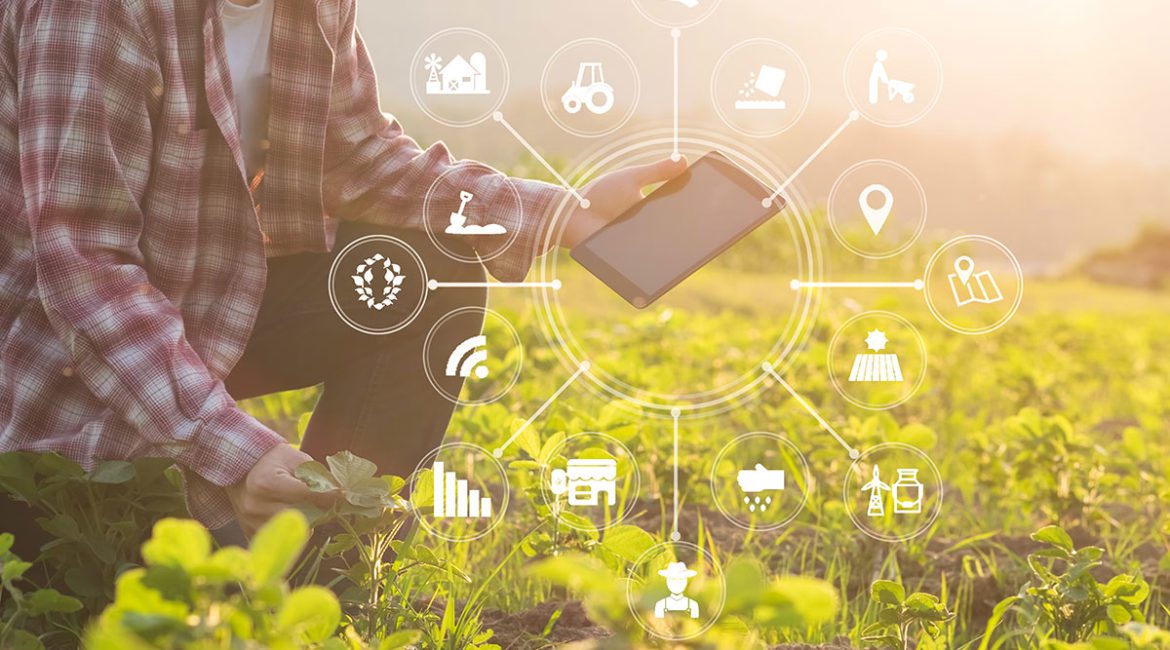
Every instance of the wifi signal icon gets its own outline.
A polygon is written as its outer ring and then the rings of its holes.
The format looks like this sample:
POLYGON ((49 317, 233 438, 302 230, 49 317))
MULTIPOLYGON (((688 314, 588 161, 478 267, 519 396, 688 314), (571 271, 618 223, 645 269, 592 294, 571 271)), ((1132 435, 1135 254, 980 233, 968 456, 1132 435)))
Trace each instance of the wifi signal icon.
POLYGON ((486 364, 488 357, 486 336, 478 335, 465 340, 454 349, 448 358, 445 371, 447 377, 469 377, 473 374, 480 379, 487 378, 489 370, 486 364))

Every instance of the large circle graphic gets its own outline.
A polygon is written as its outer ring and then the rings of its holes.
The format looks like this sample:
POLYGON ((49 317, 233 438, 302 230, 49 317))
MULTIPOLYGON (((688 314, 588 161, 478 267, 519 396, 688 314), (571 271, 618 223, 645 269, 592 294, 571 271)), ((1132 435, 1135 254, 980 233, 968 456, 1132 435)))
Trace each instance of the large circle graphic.
MULTIPOLYGON (((711 415, 745 403, 768 385, 760 366, 766 361, 782 373, 806 339, 817 310, 819 292, 792 292, 787 288, 791 277, 811 282, 819 278, 822 266, 819 233, 799 192, 791 186, 784 192, 788 203, 775 216, 677 286, 648 309, 635 309, 556 246, 567 220, 578 206, 567 198, 555 209, 545 242, 552 251, 539 262, 539 279, 544 283, 561 282, 560 291, 545 287, 537 292, 544 333, 570 374, 588 363, 582 382, 603 398, 657 417, 667 417, 676 407, 687 418, 711 415), (691 347, 695 336, 706 339, 707 357, 678 359, 676 349, 691 347), (699 319, 689 317, 711 304, 731 304, 729 308, 699 319)), ((662 160, 676 151, 671 131, 655 131, 609 144, 590 154, 567 175, 580 187, 596 176, 614 169, 662 160)), ((712 151, 721 153, 758 181, 761 201, 786 178, 785 169, 762 154, 720 134, 685 131, 678 136, 677 151, 693 162, 712 151)), ((655 242, 647 241, 648 255, 655 242)))

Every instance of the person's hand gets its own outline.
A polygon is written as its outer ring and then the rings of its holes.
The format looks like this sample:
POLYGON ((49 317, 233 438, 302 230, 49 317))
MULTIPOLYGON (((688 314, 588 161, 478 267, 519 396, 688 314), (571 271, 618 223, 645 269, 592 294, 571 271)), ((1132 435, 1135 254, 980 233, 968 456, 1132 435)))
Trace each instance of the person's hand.
POLYGON ((296 468, 313 458, 285 443, 273 448, 260 458, 242 481, 225 489, 243 531, 249 537, 273 516, 281 511, 301 504, 328 505, 331 495, 312 492, 307 485, 293 475, 296 468))
POLYGON ((642 188, 670 180, 686 170, 687 162, 685 158, 675 161, 667 158, 655 163, 624 168, 599 177, 584 187, 582 195, 589 203, 589 208, 577 208, 569 218, 561 237, 561 244, 568 248, 573 248, 643 199, 642 188))

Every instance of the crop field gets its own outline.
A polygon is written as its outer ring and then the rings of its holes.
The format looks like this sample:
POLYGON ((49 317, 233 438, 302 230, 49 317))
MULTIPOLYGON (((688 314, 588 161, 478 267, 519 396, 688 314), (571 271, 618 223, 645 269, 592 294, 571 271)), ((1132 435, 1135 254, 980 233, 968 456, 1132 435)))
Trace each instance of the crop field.
MULTIPOLYGON (((910 444, 930 454, 946 489, 938 518, 923 534, 903 542, 880 542, 859 531, 842 500, 842 483, 853 461, 805 408, 771 380, 722 414, 681 420, 678 450, 678 532, 721 565, 727 581, 721 617, 700 635, 676 643, 656 640, 632 618, 626 594, 631 564, 671 533, 674 502, 673 421, 573 382, 527 429, 522 426, 572 373, 549 341, 533 293, 492 290, 489 306, 515 325, 525 350, 520 381, 497 402, 457 409, 447 438, 494 449, 523 427, 503 458, 510 485, 509 506, 501 524, 474 542, 451 543, 412 525, 400 479, 375 480, 356 457, 308 468, 301 477, 316 489, 343 492, 346 505, 322 516, 333 536, 323 550, 296 558, 308 535, 304 517, 279 518, 245 550, 214 551, 199 525, 171 518, 153 528, 154 541, 139 549, 157 516, 182 513, 172 476, 156 466, 119 464, 85 475, 63 462, 7 457, 0 463, 0 485, 39 504, 59 542, 30 566, 3 551, 5 639, 65 648, 86 637, 92 647, 244 647, 595 648, 668 647, 725 648, 1170 648, 1170 510, 1170 295, 1103 286, 1073 278, 1028 278, 1022 309, 1007 326, 987 336, 961 336, 936 324, 916 291, 833 290, 822 294, 806 341, 796 349, 782 375, 848 443, 861 451, 887 441, 910 444), (895 312, 919 328, 930 356, 926 377, 912 399, 887 411, 854 407, 832 388, 826 366, 829 339, 843 322, 867 309, 895 312), (791 521, 770 531, 749 530, 723 516, 709 478, 721 447, 747 432, 772 432, 800 449, 808 464, 805 505, 791 521), (599 531, 543 496, 540 481, 565 437, 582 432, 603 432, 621 441, 641 468, 637 481, 624 480, 610 516, 627 515, 618 525, 599 531), (81 500, 100 504, 101 517, 82 513, 81 500)), ((783 334, 794 297, 784 255, 771 255, 767 228, 647 310, 635 311, 562 259, 561 314, 577 345, 604 372, 626 383, 664 393, 706 391, 755 370, 783 334)), ((253 399, 248 410, 295 440, 318 395, 313 389, 253 399)), ((911 273, 929 256, 930 246, 923 243, 899 261, 866 267, 829 247, 828 271, 840 278, 911 273)), ((713 585, 698 583, 694 593, 711 597, 713 585)), ((497 390, 490 379, 467 390, 497 390)))

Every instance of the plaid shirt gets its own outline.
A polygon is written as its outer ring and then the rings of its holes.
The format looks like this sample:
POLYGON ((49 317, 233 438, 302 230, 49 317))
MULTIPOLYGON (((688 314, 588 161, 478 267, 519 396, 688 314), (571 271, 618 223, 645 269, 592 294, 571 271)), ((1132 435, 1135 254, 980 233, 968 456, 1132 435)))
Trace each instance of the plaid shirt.
MULTIPOLYGON (((96 460, 164 455, 185 470, 192 513, 214 527, 231 518, 223 487, 240 481, 261 456, 284 439, 238 408, 222 383, 245 349, 264 291, 267 256, 330 250, 337 218, 422 228, 423 198, 431 183, 454 164, 442 144, 422 150, 381 112, 372 64, 355 26, 355 0, 277 0, 271 46, 271 109, 263 199, 251 189, 245 175, 217 0, 3 0, 0 14, 0 450, 56 451, 89 467, 96 460)), ((487 265, 501 279, 522 279, 532 261, 546 210, 563 195, 553 186, 517 180, 528 218, 510 252, 487 265)), ((457 182, 492 204, 492 196, 505 190, 498 173, 481 165, 459 165, 457 182)), ((437 209, 455 211, 457 197, 437 209)))

